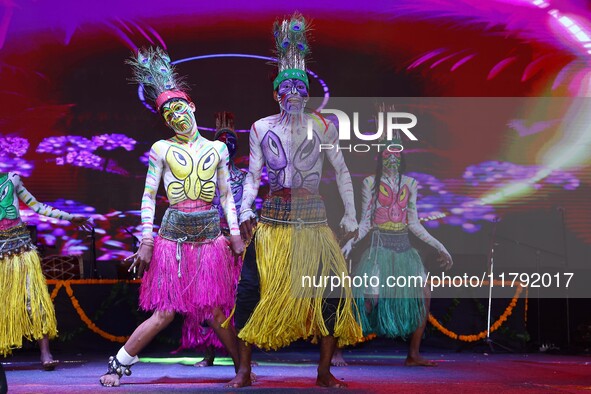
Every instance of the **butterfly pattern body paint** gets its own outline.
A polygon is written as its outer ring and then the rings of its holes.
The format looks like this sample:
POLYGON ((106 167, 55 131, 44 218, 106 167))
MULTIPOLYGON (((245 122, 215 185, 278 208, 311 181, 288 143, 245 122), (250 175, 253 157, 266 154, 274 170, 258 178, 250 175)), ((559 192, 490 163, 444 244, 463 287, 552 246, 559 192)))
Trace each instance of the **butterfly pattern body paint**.
POLYGON ((194 141, 188 141, 172 138, 168 140, 162 140, 155 142, 150 150, 148 172, 142 202, 142 212, 143 236, 152 237, 154 212, 157 191, 162 178, 167 197, 171 205, 178 204, 188 200, 212 203, 216 193, 216 186, 220 192, 220 204, 223 208, 232 235, 239 235, 234 201, 230 190, 228 164, 229 157, 226 145, 219 141, 210 141, 199 135, 194 141))
MULTIPOLYGON (((230 161, 229 172, 229 182, 231 191, 234 201, 236 211, 238 217, 240 214, 241 204, 243 193, 243 188, 247 173, 246 171, 236 167, 232 161, 230 161)), ((223 208, 221 204, 219 192, 216 187, 216 192, 215 196, 213 200, 213 204, 218 207, 218 209, 220 212, 220 220, 221 218, 220 226, 224 229, 229 229, 227 222, 224 219, 223 208)))
POLYGON ((393 176, 382 175, 378 196, 374 196, 375 176, 366 177, 363 182, 362 195, 362 215, 359 227, 359 236, 357 242, 364 238, 372 228, 391 231, 402 231, 407 230, 411 232, 421 240, 441 252, 448 253, 443 244, 429 234, 419 221, 416 205, 418 184, 414 178, 402 175, 399 188, 398 183, 398 173, 393 176))
POLYGON ((392 185, 389 184, 388 180, 382 180, 379 187, 379 192, 377 200, 377 205, 375 211, 374 222, 379 228, 387 230, 394 230, 401 224, 407 224, 407 211, 410 193, 408 185, 402 185, 399 192, 397 191, 398 187, 396 184, 392 185))
MULTIPOLYGON (((293 115, 283 111, 279 114, 273 115, 259 120, 251 126, 250 142, 249 170, 244 187, 242 206, 251 206, 257 195, 261 180, 262 168, 266 165, 271 193, 283 189, 304 189, 311 194, 318 194, 319 187, 325 157, 327 158, 336 171, 337 183, 345 208, 345 216, 340 223, 348 229, 356 229, 354 198, 351 178, 341 152, 336 150, 330 150, 320 151, 320 144, 338 145, 338 134, 335 125, 316 114, 304 113, 293 115), (313 126, 312 140, 307 138, 307 126, 309 119, 313 126)), ((245 212, 240 218, 241 222, 254 217, 253 212, 245 212)))

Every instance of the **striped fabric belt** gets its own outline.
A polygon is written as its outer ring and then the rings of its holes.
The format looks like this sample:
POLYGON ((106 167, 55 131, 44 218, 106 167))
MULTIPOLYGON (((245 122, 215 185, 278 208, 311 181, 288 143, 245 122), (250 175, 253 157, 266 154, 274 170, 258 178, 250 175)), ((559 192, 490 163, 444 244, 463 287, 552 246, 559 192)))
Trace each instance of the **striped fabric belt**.
POLYGON ((327 223, 325 206, 323 200, 319 195, 293 196, 271 195, 265 199, 261 212, 261 222, 265 223, 304 226, 322 225, 327 223))

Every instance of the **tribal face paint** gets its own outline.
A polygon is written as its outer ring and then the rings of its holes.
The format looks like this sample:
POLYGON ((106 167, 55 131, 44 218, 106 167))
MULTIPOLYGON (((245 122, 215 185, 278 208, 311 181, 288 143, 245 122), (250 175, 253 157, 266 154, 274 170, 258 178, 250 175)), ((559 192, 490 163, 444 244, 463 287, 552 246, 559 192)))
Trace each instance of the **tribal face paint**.
POLYGON ((401 153, 399 152, 391 152, 385 149, 382 153, 383 162, 383 166, 392 170, 398 171, 399 168, 401 163, 401 153))
POLYGON ((190 104, 183 100, 173 100, 163 105, 161 110, 163 118, 169 127, 177 134, 185 136, 190 136, 196 123, 194 114, 194 110, 190 104))
POLYGON ((217 141, 218 140, 225 143, 228 149, 230 159, 234 158, 237 148, 237 140, 235 135, 229 132, 223 132, 217 137, 217 141))
POLYGON ((281 82, 277 90, 278 101, 281 109, 291 114, 301 113, 303 111, 309 95, 307 86, 304 82, 298 79, 288 79, 281 82))

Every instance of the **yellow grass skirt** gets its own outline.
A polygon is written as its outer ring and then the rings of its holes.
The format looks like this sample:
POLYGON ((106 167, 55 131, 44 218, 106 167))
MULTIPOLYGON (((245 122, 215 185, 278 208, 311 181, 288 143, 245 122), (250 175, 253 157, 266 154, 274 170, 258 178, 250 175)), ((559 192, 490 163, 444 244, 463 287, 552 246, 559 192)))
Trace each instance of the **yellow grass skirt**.
MULTIPOLYGON (((277 349, 288 345, 295 340, 312 338, 312 342, 316 343, 319 337, 328 335, 329 331, 323 318, 322 309, 324 289, 308 286, 302 286, 302 275, 317 275, 322 276, 348 274, 345 260, 332 231, 327 225, 309 226, 277 225, 259 222, 254 238, 257 254, 257 262, 260 279, 260 301, 243 329, 238 333, 241 339, 265 349, 277 349)), ((357 310, 350 288, 345 287, 338 290, 339 299, 335 319, 334 334, 340 347, 357 343, 363 338, 362 331, 356 320, 357 310)))
POLYGON ((5 356, 10 354, 12 349, 22 347, 23 337, 29 340, 37 340, 48 334, 50 339, 57 335, 57 324, 54 309, 41 268, 39 256, 36 250, 32 250, 2 258, 0 262, 0 294, 2 305, 0 309, 0 355, 5 356))

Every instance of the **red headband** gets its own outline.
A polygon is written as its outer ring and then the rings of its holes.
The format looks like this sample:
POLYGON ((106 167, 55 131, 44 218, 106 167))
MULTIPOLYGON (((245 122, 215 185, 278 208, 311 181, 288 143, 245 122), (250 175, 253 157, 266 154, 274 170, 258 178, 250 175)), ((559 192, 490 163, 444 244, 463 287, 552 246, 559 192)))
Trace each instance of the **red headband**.
POLYGON ((192 102, 189 96, 185 93, 181 91, 177 90, 173 91, 166 91, 160 94, 156 99, 155 103, 158 111, 160 111, 162 105, 171 99, 178 98, 180 98, 189 102, 192 102))

